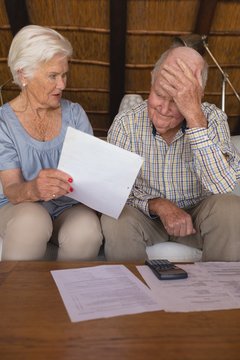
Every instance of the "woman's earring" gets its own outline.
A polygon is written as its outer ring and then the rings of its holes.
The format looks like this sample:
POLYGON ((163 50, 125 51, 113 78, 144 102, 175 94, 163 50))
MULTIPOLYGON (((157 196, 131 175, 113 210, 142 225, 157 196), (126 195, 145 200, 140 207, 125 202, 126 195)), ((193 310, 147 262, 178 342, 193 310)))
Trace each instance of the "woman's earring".
POLYGON ((24 89, 26 87, 26 83, 23 83, 22 86, 24 89))

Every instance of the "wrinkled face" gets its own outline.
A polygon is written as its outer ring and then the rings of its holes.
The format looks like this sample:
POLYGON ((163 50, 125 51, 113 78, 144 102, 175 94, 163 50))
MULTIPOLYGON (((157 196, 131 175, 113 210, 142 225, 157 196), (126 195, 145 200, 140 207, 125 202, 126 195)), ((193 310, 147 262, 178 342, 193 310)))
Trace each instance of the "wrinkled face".
POLYGON ((26 90, 28 93, 28 95, 34 103, 43 108, 56 108, 60 105, 60 101, 62 96, 62 92, 66 86, 68 67, 68 59, 60 55, 55 55, 52 59, 47 62, 40 65, 34 73, 33 77, 27 79, 26 84, 27 82, 26 90))
POLYGON ((169 97, 167 93, 162 89, 159 83, 160 75, 158 75, 151 88, 150 94, 148 100, 148 114, 150 119, 154 125, 158 133, 162 135, 166 133, 170 130, 176 129, 176 131, 179 129, 184 118, 179 111, 173 99, 169 97))

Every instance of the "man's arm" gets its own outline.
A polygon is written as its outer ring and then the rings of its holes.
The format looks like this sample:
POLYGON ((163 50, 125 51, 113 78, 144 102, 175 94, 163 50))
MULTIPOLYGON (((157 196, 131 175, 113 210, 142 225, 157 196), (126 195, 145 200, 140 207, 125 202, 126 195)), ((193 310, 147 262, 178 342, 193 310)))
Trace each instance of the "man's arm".
POLYGON ((168 234, 172 236, 180 237, 189 235, 197 233, 193 226, 192 218, 187 212, 180 208, 170 201, 166 199, 157 198, 148 201, 149 212, 154 215, 158 216, 163 224, 168 234))
POLYGON ((213 193, 223 193, 232 191, 236 183, 239 170, 240 161, 238 155, 231 150, 230 137, 226 114, 215 106, 208 104, 209 106, 205 112, 201 102, 203 91, 201 84, 201 75, 198 69, 195 74, 187 64, 178 58, 176 67, 172 67, 165 65, 162 70, 163 74, 163 79, 162 86, 174 100, 179 110, 186 120, 187 128, 185 134, 190 144, 193 155, 193 160, 192 169, 196 174, 206 189, 213 193))

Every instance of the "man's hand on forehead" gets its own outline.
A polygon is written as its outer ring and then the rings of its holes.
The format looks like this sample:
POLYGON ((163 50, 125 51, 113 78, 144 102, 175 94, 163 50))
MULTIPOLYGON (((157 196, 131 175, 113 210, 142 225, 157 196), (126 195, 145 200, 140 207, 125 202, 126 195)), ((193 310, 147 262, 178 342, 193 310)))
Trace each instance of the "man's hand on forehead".
MULTIPOLYGON (((198 77, 198 69, 197 64, 193 70, 183 59, 177 57, 163 63, 159 73, 159 77, 158 82, 159 86, 167 93, 170 98, 172 98, 181 114, 185 117, 186 120, 194 118, 195 114, 201 113, 201 102, 203 91, 200 83, 198 77)), ((201 67, 199 67, 199 68, 201 72, 201 67)))
POLYGON ((197 71, 197 66, 194 70, 187 64, 182 59, 178 58, 175 60, 173 64, 164 63, 160 71, 159 78, 159 83, 162 87, 173 99, 176 95, 176 91, 178 93, 183 91, 183 89, 188 89, 190 90, 193 86, 198 92, 202 93, 201 84, 201 71, 197 71))

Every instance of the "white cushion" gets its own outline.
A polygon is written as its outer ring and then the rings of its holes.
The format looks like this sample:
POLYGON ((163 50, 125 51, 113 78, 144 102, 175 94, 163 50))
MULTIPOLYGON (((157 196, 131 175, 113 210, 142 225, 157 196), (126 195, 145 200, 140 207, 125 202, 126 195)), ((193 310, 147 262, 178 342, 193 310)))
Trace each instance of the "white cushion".
MULTIPOLYGON (((236 136, 231 136, 231 140, 235 147, 238 151, 240 154, 240 135, 234 135, 236 136)), ((233 193, 239 196, 240 196, 240 182, 239 180, 237 186, 236 184, 234 191, 233 189, 233 193)))
POLYGON ((149 259, 168 259, 169 261, 176 262, 194 262, 201 261, 202 257, 202 251, 198 249, 185 245, 173 242, 166 242, 162 243, 159 243, 152 246, 147 247, 146 249, 149 259))
POLYGON ((235 146, 238 150, 239 152, 240 150, 240 135, 233 135, 232 137, 231 135, 231 140, 235 146))
POLYGON ((141 95, 135 94, 128 94, 124 96, 120 104, 119 109, 119 113, 121 112, 130 110, 132 108, 143 101, 143 97, 142 99, 141 95))
POLYGON ((240 182, 239 180, 233 191, 231 192, 234 194, 240 196, 240 182))
MULTIPOLYGON (((200 250, 184 245, 172 242, 167 242, 163 243, 160 243, 146 248, 149 259, 167 259, 174 262, 192 262, 201 261, 202 252, 200 250)), ((50 244, 48 244, 48 248, 44 257, 44 260, 55 260, 56 258, 57 247, 50 244)), ((2 239, 0 236, 0 260, 1 262, 2 248, 2 239)))

